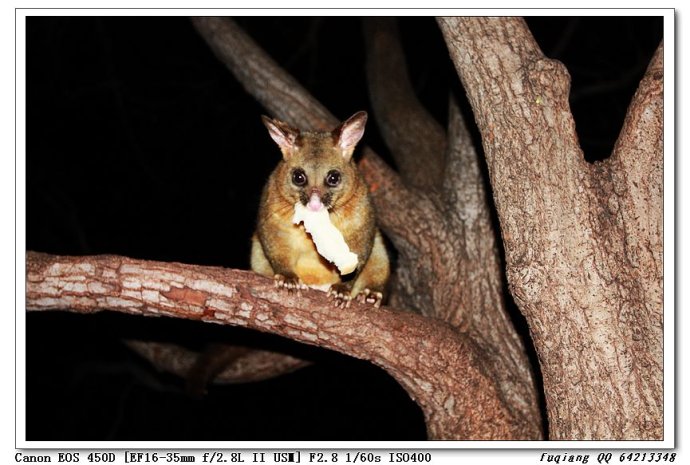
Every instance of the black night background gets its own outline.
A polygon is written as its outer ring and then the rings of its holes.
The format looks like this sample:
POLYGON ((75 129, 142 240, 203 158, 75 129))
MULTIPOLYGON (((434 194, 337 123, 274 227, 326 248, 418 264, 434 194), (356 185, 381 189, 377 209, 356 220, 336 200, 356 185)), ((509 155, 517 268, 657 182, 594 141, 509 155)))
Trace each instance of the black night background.
MULTIPOLYGON (((261 122, 260 115, 266 113, 221 64, 185 17, 32 17, 27 19, 26 249, 63 255, 116 254, 137 258, 248 269, 249 246, 262 186, 280 155, 261 122)), ((26 333, 26 439, 31 440, 189 440, 424 440, 426 436, 421 411, 391 377, 368 363, 247 330, 165 318, 150 319, 105 312, 89 316, 62 312, 28 313, 26 333), (122 339, 169 341, 200 349, 209 342, 231 342, 287 351, 317 361, 313 366, 268 381, 242 385, 210 386, 203 400, 186 395, 183 380, 160 372, 122 345, 122 339)), ((571 103, 580 140, 589 161, 605 158, 611 151, 629 102, 663 33, 662 19, 639 17, 528 18, 528 23, 546 56, 563 61, 572 76, 571 103)), ((280 64, 341 120, 370 107, 365 79, 363 42, 359 18, 352 17, 304 18, 243 18, 236 21, 280 64)), ((399 21, 412 82, 424 105, 445 125, 449 93, 468 106, 434 19, 407 17, 399 21)), ((386 148, 371 117, 363 140, 386 158, 386 148)), ((515 310, 519 331, 527 332, 515 310)))

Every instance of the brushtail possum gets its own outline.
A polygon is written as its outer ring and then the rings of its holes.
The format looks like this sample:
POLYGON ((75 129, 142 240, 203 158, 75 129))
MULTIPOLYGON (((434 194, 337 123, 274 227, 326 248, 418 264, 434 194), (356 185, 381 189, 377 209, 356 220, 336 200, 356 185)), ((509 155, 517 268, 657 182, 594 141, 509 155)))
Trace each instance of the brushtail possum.
POLYGON ((280 149, 283 157, 270 176, 263 190, 256 231, 252 238, 251 267, 255 272, 274 278, 278 286, 292 292, 306 286, 327 289, 336 306, 348 305, 351 299, 358 298, 377 307, 381 304, 385 285, 389 276, 389 261, 382 237, 375 223, 375 216, 368 189, 352 158, 355 147, 363 135, 367 116, 366 112, 358 112, 330 132, 300 131, 283 122, 262 116, 270 136, 280 149), (341 233, 340 245, 357 255, 351 267, 341 268, 325 258, 329 254, 319 253, 317 235, 304 229, 307 224, 295 224, 298 211, 318 215, 341 233), (347 273, 353 267, 352 273, 340 274, 344 269, 347 273))

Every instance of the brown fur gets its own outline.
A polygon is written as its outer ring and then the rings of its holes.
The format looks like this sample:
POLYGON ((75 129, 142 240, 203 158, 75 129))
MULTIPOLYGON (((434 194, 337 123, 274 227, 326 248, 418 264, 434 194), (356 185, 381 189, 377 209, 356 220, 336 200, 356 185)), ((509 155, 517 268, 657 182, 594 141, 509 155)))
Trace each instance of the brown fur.
POLYGON ((352 298, 361 292, 383 292, 389 273, 389 261, 382 238, 376 227, 374 212, 367 187, 352 159, 352 153, 363 132, 367 114, 359 112, 331 132, 301 132, 284 123, 263 117, 271 136, 281 149, 283 158, 270 176, 263 190, 256 231, 252 239, 251 267, 254 271, 267 276, 280 275, 287 280, 297 280, 308 285, 332 285, 348 292, 352 298), (344 283, 336 267, 319 255, 313 242, 302 226, 293 224, 294 204, 299 201, 305 204, 312 192, 318 193, 329 211, 331 221, 341 232, 350 249, 358 255, 359 263, 353 278, 344 283), (300 187, 293 184, 292 177, 294 169, 303 169, 308 181, 305 186, 300 187), (341 175, 340 185, 334 187, 327 186, 324 180, 331 170, 337 170, 341 175))

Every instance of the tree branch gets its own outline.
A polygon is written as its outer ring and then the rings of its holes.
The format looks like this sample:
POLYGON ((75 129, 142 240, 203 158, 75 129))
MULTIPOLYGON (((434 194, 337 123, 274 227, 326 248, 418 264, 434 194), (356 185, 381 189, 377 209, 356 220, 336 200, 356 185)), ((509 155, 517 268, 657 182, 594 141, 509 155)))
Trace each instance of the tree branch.
MULTIPOLYGON (((629 107, 624 124, 611 157, 605 164, 610 165, 614 192, 618 194, 620 204, 621 222, 626 228, 625 255, 630 261, 650 300, 656 303, 657 310, 661 311, 663 298, 663 192, 663 41, 654 55, 629 107)), ((616 209, 612 202, 611 208, 616 209)))
POLYGON ((290 295, 274 286, 273 281, 251 272, 200 266, 137 260, 114 256, 64 257, 27 252, 27 288, 26 305, 28 310, 68 309, 82 313, 91 313, 106 309, 145 316, 166 316, 246 327, 287 337, 298 341, 339 351, 371 362, 383 368, 401 384, 424 411, 429 437, 437 439, 505 439, 532 438, 532 427, 513 415, 505 406, 474 345, 463 335, 441 321, 386 308, 375 309, 355 301, 349 308, 334 310, 325 293, 312 290, 302 291, 301 295, 290 295))
MULTIPOLYGON (((237 354, 237 346, 214 347, 212 351, 214 355, 220 350, 228 349, 230 360, 219 359, 213 366, 208 368, 211 372, 205 375, 201 374, 200 384, 212 381, 220 384, 241 383, 260 381, 291 372, 311 364, 311 362, 280 353, 250 348, 237 354)), ((154 365, 157 369, 171 373, 184 378, 188 377, 204 355, 184 347, 173 344, 145 341, 127 340, 126 345, 154 365)))
POLYGON ((525 414, 535 418, 539 416, 535 382, 520 339, 514 329, 506 308, 504 293, 505 286, 503 266, 500 260, 496 232, 492 223, 489 199, 480 165, 481 161, 475 149, 457 104, 451 96, 449 112, 449 133, 448 162, 443 186, 444 210, 444 220, 450 230, 456 231, 452 246, 453 254, 463 258, 440 274, 442 283, 446 283, 444 296, 448 301, 444 308, 453 310, 455 314, 448 314, 446 320, 461 325, 485 351, 497 351, 503 356, 489 359, 495 364, 495 372, 506 392, 519 393, 516 397, 523 400, 521 406, 525 414), (464 283, 459 287, 452 282, 464 283))
POLYGON ((446 144, 446 137, 443 129, 422 105, 415 94, 409 79, 405 59, 394 18, 372 17, 363 19, 364 33, 367 51, 366 70, 370 97, 377 123, 405 182, 420 189, 437 187, 440 182, 445 164, 444 155, 446 144))
POLYGON ((628 434, 657 439, 663 435, 663 275, 663 44, 660 44, 629 107, 623 127, 611 158, 592 166, 589 178, 594 191, 590 197, 590 208, 593 213, 592 230, 598 242, 594 261, 609 293, 614 290, 619 298, 610 304, 616 326, 610 337, 619 343, 615 350, 617 366, 623 366, 621 383, 632 402, 639 406, 632 418, 619 419, 620 427, 628 434))

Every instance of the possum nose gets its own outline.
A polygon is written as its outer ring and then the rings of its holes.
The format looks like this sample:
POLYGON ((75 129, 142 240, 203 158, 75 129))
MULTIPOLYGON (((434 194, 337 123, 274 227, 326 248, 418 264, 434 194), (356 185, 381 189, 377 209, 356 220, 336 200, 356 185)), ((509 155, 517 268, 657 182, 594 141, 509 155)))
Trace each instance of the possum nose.
POLYGON ((311 195, 308 203, 307 206, 308 209, 315 212, 320 211, 324 206, 318 193, 313 191, 311 195))

